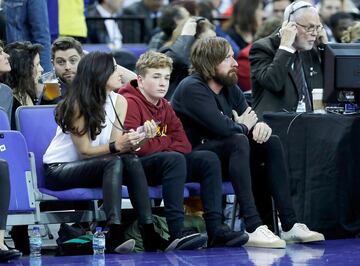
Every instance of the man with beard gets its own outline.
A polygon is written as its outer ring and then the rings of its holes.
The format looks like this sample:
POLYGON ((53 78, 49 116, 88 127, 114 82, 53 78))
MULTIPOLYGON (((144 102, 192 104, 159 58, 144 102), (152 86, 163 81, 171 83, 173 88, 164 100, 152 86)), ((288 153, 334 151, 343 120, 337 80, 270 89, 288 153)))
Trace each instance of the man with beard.
POLYGON ((249 57, 251 68, 253 107, 261 120, 264 111, 292 111, 303 112, 312 110, 312 101, 311 94, 312 88, 322 88, 322 74, 318 50, 323 48, 324 43, 327 43, 327 38, 316 9, 310 3, 303 1, 297 1, 287 7, 284 13, 284 21, 281 29, 269 36, 254 42, 249 57))
POLYGON ((244 221, 249 238, 245 246, 251 246, 271 248, 285 248, 285 241, 294 242, 308 242, 324 240, 324 235, 309 230, 305 224, 298 223, 293 208, 289 191, 288 175, 286 169, 283 150, 279 138, 271 135, 271 128, 266 124, 258 121, 256 114, 247 104, 244 96, 237 84, 237 63, 233 56, 234 54, 230 45, 225 39, 218 37, 210 37, 198 41, 193 48, 191 54, 192 74, 183 80, 176 89, 172 101, 172 106, 183 124, 186 133, 195 151, 202 150, 214 151, 220 159, 222 163, 224 177, 228 177, 233 184, 234 190, 240 205, 240 214, 244 221), (282 225, 282 239, 275 235, 263 223, 256 208, 252 191, 252 178, 250 172, 250 151, 252 167, 258 167, 265 163, 267 171, 265 180, 261 180, 259 185, 268 189, 274 199, 282 225))
POLYGON ((55 73, 58 78, 61 90, 61 95, 54 99, 50 100, 43 94, 41 98, 41 104, 56 104, 63 98, 72 82, 74 77, 76 73, 78 64, 82 56, 84 55, 81 43, 75 39, 71 37, 59 37, 53 42, 51 50, 51 58, 55 73))

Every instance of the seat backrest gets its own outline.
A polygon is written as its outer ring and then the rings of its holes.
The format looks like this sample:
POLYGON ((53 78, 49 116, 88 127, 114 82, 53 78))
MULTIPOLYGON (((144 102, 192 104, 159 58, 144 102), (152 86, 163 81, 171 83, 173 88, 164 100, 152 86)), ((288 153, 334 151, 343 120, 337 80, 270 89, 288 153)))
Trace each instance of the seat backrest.
POLYGON ((35 207, 33 192, 29 193, 27 189, 32 190, 31 181, 31 167, 26 143, 24 138, 20 132, 7 130, 0 130, 0 159, 6 160, 9 166, 10 181, 11 187, 11 193, 9 211, 32 211, 35 207), (30 194, 31 199, 28 198, 30 194))
POLYGON ((17 109, 15 114, 16 118, 17 128, 23 135, 25 139, 28 146, 28 150, 34 153, 36 167, 37 181, 37 186, 41 188, 45 187, 44 173, 43 162, 43 156, 50 143, 55 135, 57 126, 54 115, 55 105, 46 105, 42 106, 22 106, 17 109))
POLYGON ((0 130, 10 130, 10 125, 8 116, 4 109, 0 107, 0 130))

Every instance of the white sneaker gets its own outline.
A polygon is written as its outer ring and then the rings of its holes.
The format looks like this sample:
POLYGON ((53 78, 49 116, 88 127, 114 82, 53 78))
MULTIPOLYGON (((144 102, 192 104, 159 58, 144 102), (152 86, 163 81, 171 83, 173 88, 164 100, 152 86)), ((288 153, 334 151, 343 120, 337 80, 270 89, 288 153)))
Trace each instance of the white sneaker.
POLYGON ((244 246, 254 247, 273 248, 285 248, 286 246, 286 242, 277 236, 271 231, 270 231, 266 225, 262 225, 257 228, 253 233, 246 233, 249 235, 249 239, 247 243, 246 242, 244 246))
POLYGON ((287 242, 290 243, 302 243, 320 241, 324 241, 325 239, 323 234, 313 231, 309 230, 309 229, 305 224, 299 223, 295 223, 291 230, 287 232, 282 232, 281 234, 281 238, 287 242))

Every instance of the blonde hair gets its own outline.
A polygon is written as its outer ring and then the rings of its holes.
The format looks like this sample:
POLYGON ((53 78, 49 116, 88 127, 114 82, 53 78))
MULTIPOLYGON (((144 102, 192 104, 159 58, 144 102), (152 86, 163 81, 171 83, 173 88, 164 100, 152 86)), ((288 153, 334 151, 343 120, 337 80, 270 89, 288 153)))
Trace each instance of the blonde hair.
POLYGON ((354 42, 359 39, 360 39, 360 22, 356 22, 353 26, 348 27, 348 29, 347 30, 343 32, 341 39, 342 42, 345 43, 350 43, 354 42))
POLYGON ((141 55, 136 64, 136 71, 138 75, 145 76, 147 69, 152 68, 158 69, 163 68, 170 68, 170 72, 172 71, 173 65, 173 60, 165 54, 153 51, 149 51, 141 55))

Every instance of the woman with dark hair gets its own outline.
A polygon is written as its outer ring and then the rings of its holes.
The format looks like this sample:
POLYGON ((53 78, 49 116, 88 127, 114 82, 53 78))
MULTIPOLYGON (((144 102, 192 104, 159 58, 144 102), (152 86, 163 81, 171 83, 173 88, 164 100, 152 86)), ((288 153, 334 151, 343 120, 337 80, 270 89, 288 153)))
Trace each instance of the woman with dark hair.
POLYGON ((124 228, 121 224, 121 191, 123 182, 127 185, 131 201, 137 213, 145 250, 150 251, 175 249, 179 240, 177 239, 170 243, 162 238, 155 232, 153 222, 146 178, 140 161, 132 152, 136 150, 150 138, 155 137, 157 125, 154 121, 147 121, 144 125, 141 133, 133 130, 128 131, 123 126, 127 108, 127 102, 124 97, 112 91, 122 86, 121 72, 112 56, 106 53, 94 52, 84 56, 79 63, 77 73, 65 98, 57 106, 55 116, 59 127, 43 158, 46 178, 46 186, 53 190, 62 190, 80 187, 93 188, 102 187, 103 193, 104 210, 106 214, 109 230, 106 243, 108 251, 122 253, 132 251, 136 242, 132 239, 126 241, 124 237, 124 228))
POLYGON ((13 89, 13 103, 11 121, 11 128, 16 130, 15 119, 15 112, 18 107, 22 105, 33 105, 37 103, 37 87, 39 79, 43 70, 42 66, 40 64, 40 53, 42 49, 42 46, 38 44, 32 44, 29 42, 14 42, 6 46, 4 50, 10 57, 11 70, 5 77, 5 83, 13 89))
POLYGON ((258 28, 262 24, 263 16, 263 4, 261 0, 242 0, 236 2, 233 7, 233 11, 231 16, 229 25, 227 27, 226 31, 230 36, 237 44, 239 46, 240 50, 244 48, 249 44, 253 42, 255 34, 258 28))

